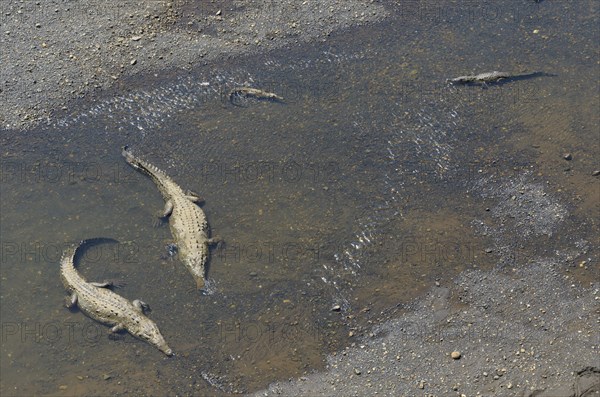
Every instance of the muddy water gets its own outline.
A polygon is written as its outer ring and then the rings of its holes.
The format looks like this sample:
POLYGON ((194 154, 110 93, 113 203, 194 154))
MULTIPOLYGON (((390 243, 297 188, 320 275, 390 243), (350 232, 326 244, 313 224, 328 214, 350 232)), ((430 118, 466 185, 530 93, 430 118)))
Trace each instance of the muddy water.
POLYGON ((57 118, 53 126, 25 132, 3 131, 2 162, 2 395, 156 394, 215 395, 256 390, 275 380, 297 376, 322 367, 324 354, 352 344, 374 323, 403 308, 433 283, 449 283, 452 276, 467 268, 523 265, 530 258, 568 249, 576 251, 564 268, 586 283, 598 267, 594 251, 580 252, 598 232, 598 179, 591 175, 597 165, 597 95, 595 65, 589 4, 532 3, 514 8, 460 8, 395 8, 395 17, 382 25, 345 32, 320 43, 198 68, 189 75, 129 82, 130 89, 93 104, 83 103, 57 118), (106 327, 62 306, 64 293, 57 273, 60 253, 66 243, 97 236, 113 237, 121 243, 89 247, 79 267, 87 279, 124 278, 128 285, 117 292, 131 299, 142 297, 177 356, 170 358, 126 334, 108 338, 106 327), (152 182, 123 163, 119 148, 125 144, 173 177, 183 188, 200 192, 213 234, 223 238, 225 245, 212 251, 209 273, 210 295, 199 295, 190 276, 178 260, 163 257, 171 237, 167 227, 153 228, 152 219, 164 203, 152 182), (444 79, 458 75, 499 69, 518 72, 542 71, 552 75, 484 87, 449 87, 444 79), (244 100, 231 104, 228 92, 239 84, 260 87, 284 96, 285 104, 244 100), (536 223, 502 204, 522 197, 527 216, 548 219, 536 223), (529 195, 549 198, 544 208, 526 205, 529 195), (566 25, 558 16, 567 13, 580 23, 566 25), (501 237, 508 228, 516 237, 501 237))

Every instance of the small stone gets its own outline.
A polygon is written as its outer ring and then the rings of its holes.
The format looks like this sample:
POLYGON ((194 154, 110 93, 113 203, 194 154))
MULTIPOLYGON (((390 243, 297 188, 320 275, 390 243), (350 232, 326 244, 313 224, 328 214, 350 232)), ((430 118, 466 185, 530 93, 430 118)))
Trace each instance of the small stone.
POLYGON ((334 305, 331 310, 334 311, 338 312, 339 311, 341 310, 341 306, 339 305, 334 305))
POLYGON ((592 176, 599 176, 600 174, 600 170, 595 170, 597 171, 592 172, 592 176))
POLYGON ((488 248, 484 250, 486 251, 484 252, 488 253, 492 253, 494 251, 490 248, 488 248))
POLYGON ((419 389, 424 389, 425 385, 425 382, 423 381, 421 381, 418 386, 419 389))
POLYGON ((454 351, 451 353, 451 357, 456 360, 460 359, 461 357, 461 353, 458 351, 454 351))
POLYGON ((512 383, 509 382, 507 385, 508 390, 509 389, 512 389, 513 386, 512 383))
POLYGON ((354 373, 357 375, 361 375, 361 371, 359 369, 355 368, 354 369, 354 373))
POLYGON ((568 161, 572 160, 572 158, 573 158, 571 153, 566 153, 563 157, 564 159, 568 161))
POLYGON ((78 381, 79 380, 83 380, 85 378, 82 376, 77 376, 78 381))
POLYGON ((68 388, 67 385, 60 385, 59 388, 61 390, 66 390, 68 388))
POLYGON ((249 276, 252 277, 257 277, 258 274, 255 272, 253 271, 249 273, 249 276))
POLYGON ((140 36, 135 36, 131 37, 132 42, 133 41, 137 41, 141 40, 142 37, 140 36))
POLYGON ((217 17, 218 16, 222 14, 222 10, 218 10, 216 13, 217 17))
POLYGON ((135 65, 137 62, 137 60, 135 59, 131 60, 130 63, 131 65, 135 65))
POLYGON ((109 374, 103 374, 103 380, 108 380, 112 378, 113 377, 109 374))
POLYGON ((36 23, 35 26, 37 28, 41 28, 41 24, 40 23, 36 23))

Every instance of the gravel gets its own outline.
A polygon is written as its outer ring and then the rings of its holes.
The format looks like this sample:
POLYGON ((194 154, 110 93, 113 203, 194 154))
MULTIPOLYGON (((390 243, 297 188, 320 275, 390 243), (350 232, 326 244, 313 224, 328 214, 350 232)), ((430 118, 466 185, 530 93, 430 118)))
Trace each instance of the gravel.
POLYGON ((564 396, 579 395, 572 391, 600 392, 600 369, 589 366, 598 361, 596 312, 600 298, 598 284, 585 288, 574 285, 560 273, 561 264, 550 260, 542 260, 516 269, 488 272, 473 270, 462 273, 449 287, 434 287, 404 315, 373 328, 373 337, 364 338, 353 347, 329 356, 327 370, 297 380, 273 383, 267 390, 257 392, 254 396, 301 396, 426 395, 564 396), (453 359, 452 352, 460 348, 460 359, 453 359))
POLYGON ((71 101, 80 98, 91 99, 104 93, 128 77, 168 71, 188 70, 215 60, 245 53, 257 52, 311 40, 324 40, 331 32, 346 27, 378 21, 388 15, 382 6, 372 1, 346 0, 314 0, 302 2, 287 0, 190 2, 184 1, 123 0, 116 3, 102 0, 84 0, 73 2, 3 0, 0 6, 0 65, 0 100, 3 105, 0 110, 0 127, 8 129, 25 129, 53 119, 55 115, 67 110, 71 101))

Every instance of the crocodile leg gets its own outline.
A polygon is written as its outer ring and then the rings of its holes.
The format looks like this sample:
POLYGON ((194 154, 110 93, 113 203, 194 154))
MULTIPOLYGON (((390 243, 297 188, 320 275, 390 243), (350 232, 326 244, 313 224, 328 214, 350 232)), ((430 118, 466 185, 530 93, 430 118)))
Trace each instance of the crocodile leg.
POLYGON ((207 239, 207 243, 210 245, 216 245, 217 249, 221 249, 224 244, 224 242, 222 238, 218 236, 207 239))
POLYGON ((132 302, 133 306, 137 309, 142 313, 144 313, 145 310, 151 311, 151 310, 148 304, 139 299, 137 299, 132 302))
POLYGON ((78 298, 76 293, 74 291, 70 297, 65 297, 65 306, 68 308, 74 307, 76 305, 77 301, 78 298))
POLYGON ((197 193, 190 190, 189 190, 185 192, 185 198, 195 203, 200 205, 201 204, 204 202, 204 199, 198 194, 197 193))
POLYGON ((112 287, 119 288, 124 286, 126 284, 121 280, 106 280, 102 282, 90 282, 90 284, 96 287, 103 288, 108 288, 112 287))
POLYGON ((166 202, 163 212, 162 217, 165 218, 171 215, 173 208, 173 204, 170 200, 166 202))
POLYGON ((170 200, 166 202, 163 212, 159 212, 157 216, 159 218, 155 220, 154 225, 155 227, 159 227, 163 225, 167 221, 167 217, 171 215, 173 209, 173 205, 171 201, 170 200))
POLYGON ((110 328, 110 332, 112 333, 116 333, 124 329, 125 329, 124 324, 120 323, 118 325, 117 323, 114 327, 110 328))

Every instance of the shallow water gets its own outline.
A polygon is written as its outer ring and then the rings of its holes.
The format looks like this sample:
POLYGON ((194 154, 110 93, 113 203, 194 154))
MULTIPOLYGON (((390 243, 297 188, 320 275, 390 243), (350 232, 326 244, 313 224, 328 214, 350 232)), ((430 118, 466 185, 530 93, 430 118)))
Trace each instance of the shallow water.
MULTIPOLYGON (((272 382, 323 368, 323 355, 352 344, 374 323, 405 307, 434 282, 447 282, 462 269, 522 265, 529 257, 580 246, 598 234, 598 179, 591 176, 597 155, 598 101, 595 67, 593 2, 529 4, 501 8, 494 5, 398 6, 391 21, 334 35, 328 41, 236 60, 235 64, 216 64, 152 83, 130 80, 131 90, 92 104, 80 103, 47 128, 2 132, 2 359, 1 394, 224 394, 257 390, 272 382), (126 334, 109 340, 106 327, 62 306, 64 293, 57 271, 60 254, 66 243, 97 236, 117 238, 121 244, 89 247, 79 269, 87 279, 124 278, 128 285, 117 292, 131 299, 142 297, 153 309, 150 314, 177 355, 172 359, 126 334), (198 294, 192 278, 178 260, 161 259, 171 238, 168 227, 152 228, 152 218, 164 203, 151 180, 129 168, 119 155, 124 144, 167 173, 184 188, 201 194, 212 233, 224 238, 225 246, 213 250, 210 263, 211 295, 198 294), (498 69, 519 72, 542 71, 554 75, 481 87, 450 87, 445 78, 498 69), (231 105, 227 92, 244 83, 283 95, 285 104, 251 100, 231 105), (523 190, 549 199, 545 208, 523 206, 531 219, 501 206, 523 190), (566 152, 574 154, 570 163, 562 158, 566 152)), ((581 281, 590 280, 592 273, 580 267, 572 270, 581 281)))

